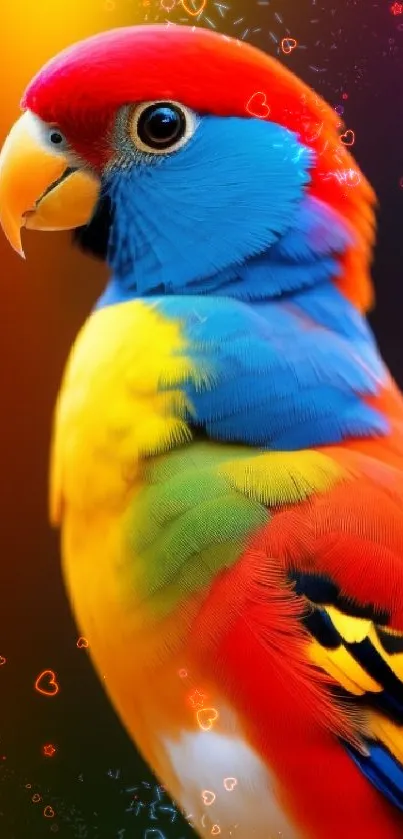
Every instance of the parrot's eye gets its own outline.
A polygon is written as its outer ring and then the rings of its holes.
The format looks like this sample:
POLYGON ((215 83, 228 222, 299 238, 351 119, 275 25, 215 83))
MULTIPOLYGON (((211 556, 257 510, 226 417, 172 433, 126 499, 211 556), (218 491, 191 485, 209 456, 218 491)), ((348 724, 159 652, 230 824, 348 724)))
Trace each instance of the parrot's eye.
POLYGON ((51 131, 49 138, 50 142, 57 145, 62 144, 64 141, 63 135, 60 132, 56 131, 51 131))
POLYGON ((68 144, 66 139, 64 135, 57 126, 47 126, 46 130, 47 134, 47 143, 52 146, 56 150, 62 152, 68 148, 68 144))
POLYGON ((143 103, 135 108, 129 123, 129 132, 132 140, 138 149, 153 154, 160 154, 175 150, 185 143, 194 132, 196 124, 195 114, 184 106, 174 102, 159 101, 143 103))

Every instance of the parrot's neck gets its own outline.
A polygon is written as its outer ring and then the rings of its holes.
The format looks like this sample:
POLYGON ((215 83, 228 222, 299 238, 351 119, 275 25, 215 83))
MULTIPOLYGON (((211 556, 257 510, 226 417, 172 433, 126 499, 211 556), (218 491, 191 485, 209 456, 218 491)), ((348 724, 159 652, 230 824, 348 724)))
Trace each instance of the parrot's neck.
MULTIPOLYGON (((220 372, 224 382, 218 387, 199 392, 197 387, 185 392, 202 428, 207 427, 210 438, 231 442, 236 441, 256 447, 287 451, 342 444, 385 462, 403 464, 403 402, 381 358, 374 337, 366 320, 330 281, 325 281, 315 286, 270 300, 244 302, 232 301, 222 294, 192 296, 180 295, 157 295, 148 299, 165 317, 181 323, 190 359, 195 345, 195 365, 208 368, 218 359, 228 365, 220 372), (230 383, 224 378, 227 369, 230 383)), ((123 302, 117 282, 111 282, 101 302, 101 307, 112 308, 109 304, 123 302)))
POLYGON ((299 205, 293 225, 275 243, 253 256, 246 256, 242 262, 231 262, 223 269, 209 275, 201 257, 196 260, 190 258, 193 243, 189 242, 189 251, 181 262, 173 257, 161 267, 148 256, 134 253, 132 258, 126 249, 112 251, 109 261, 114 276, 96 307, 100 307, 137 298, 164 294, 173 295, 222 295, 247 302, 274 299, 330 281, 340 273, 340 258, 351 243, 351 236, 339 215, 318 199, 309 196, 299 205))
MULTIPOLYGON (((281 340, 285 356, 292 347, 296 378, 287 417, 293 426, 285 437, 270 431, 271 448, 293 449, 331 444, 347 440, 371 453, 377 445, 377 457, 390 458, 391 447, 403 463, 403 403, 381 358, 371 331, 365 319, 338 289, 335 280, 342 280, 342 256, 354 243, 340 216, 314 197, 308 196, 299 207, 293 226, 268 248, 238 264, 233 263, 212 275, 207 275, 197 261, 187 258, 183 265, 175 261, 165 264, 161 270, 150 269, 151 259, 132 261, 130 252, 115 252, 111 262, 114 273, 103 294, 96 305, 98 309, 137 299, 157 299, 162 307, 164 299, 175 318, 187 320, 193 307, 190 301, 193 295, 200 310, 202 300, 211 305, 211 314, 227 300, 229 308, 223 308, 223 320, 218 324, 215 317, 217 348, 226 338, 227 318, 235 300, 244 304, 246 310, 254 309, 264 323, 269 345, 281 323, 284 334, 281 340), (312 324, 312 344, 307 358, 306 334, 311 332, 312 324), (314 411, 317 415, 317 426, 306 418, 314 411), (304 384, 306 376, 310 387, 304 384), (382 455, 379 449, 382 437, 382 455)), ((258 420, 253 434, 249 417, 248 443, 261 446, 261 430, 258 420)), ((275 420, 275 405, 272 400, 268 409, 273 424, 275 420)), ((284 404, 277 406, 279 427, 282 423, 284 404)), ((229 439, 243 439, 242 433, 229 433, 229 439)), ((206 320, 210 322, 210 307, 206 320)))

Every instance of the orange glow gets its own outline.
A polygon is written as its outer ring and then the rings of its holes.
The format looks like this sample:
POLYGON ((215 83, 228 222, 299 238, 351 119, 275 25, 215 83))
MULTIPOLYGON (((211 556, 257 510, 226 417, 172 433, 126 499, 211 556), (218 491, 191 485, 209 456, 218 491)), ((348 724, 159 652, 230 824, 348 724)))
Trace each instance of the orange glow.
POLYGON ((4 665, 5 664, 7 660, 4 656, 0 656, 0 666, 4 665))
POLYGON ((55 747, 51 744, 46 744, 48 745, 43 746, 43 754, 48 757, 53 757, 56 751, 55 747))
POLYGON ((44 670, 37 678, 35 682, 35 689, 43 695, 48 696, 53 696, 57 694, 60 689, 57 680, 56 674, 51 670, 44 670))
POLYGON ((31 800, 32 800, 33 803, 37 803, 41 801, 41 796, 37 793, 33 795, 31 800))
POLYGON ((189 700, 191 704, 194 709, 198 709, 203 707, 206 696, 196 689, 189 697, 189 700))
POLYGON ((47 805, 44 809, 43 814, 45 818, 52 818, 55 816, 55 812, 51 806, 49 805, 47 805))

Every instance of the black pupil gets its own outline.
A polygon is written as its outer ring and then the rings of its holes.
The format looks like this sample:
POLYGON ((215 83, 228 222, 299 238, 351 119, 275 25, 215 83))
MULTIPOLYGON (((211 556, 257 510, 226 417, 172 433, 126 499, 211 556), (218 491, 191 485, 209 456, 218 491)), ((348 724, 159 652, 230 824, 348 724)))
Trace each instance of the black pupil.
POLYGON ((59 144, 63 142, 63 138, 61 134, 58 132, 52 132, 50 136, 50 138, 51 142, 55 144, 59 144))
POLYGON ((179 140, 183 134, 186 126, 185 122, 185 118, 181 110, 172 105, 167 105, 162 103, 150 106, 143 111, 139 119, 137 127, 139 138, 148 146, 159 149, 168 147, 179 140))

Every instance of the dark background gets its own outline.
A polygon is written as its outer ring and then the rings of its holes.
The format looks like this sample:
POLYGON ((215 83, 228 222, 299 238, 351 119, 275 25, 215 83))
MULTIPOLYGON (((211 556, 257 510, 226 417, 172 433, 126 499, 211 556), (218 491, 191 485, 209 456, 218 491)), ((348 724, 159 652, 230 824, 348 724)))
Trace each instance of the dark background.
MULTIPOLYGON (((47 474, 51 416, 61 374, 72 341, 102 287, 105 269, 71 249, 69 234, 26 235, 27 263, 17 259, 0 236, 0 385, 1 473, 0 506, 0 655, 7 659, 0 667, 0 839, 40 839, 54 834, 64 839, 181 839, 192 835, 185 821, 173 811, 133 748, 109 704, 89 662, 87 651, 76 647, 78 634, 71 617, 60 576, 58 538, 47 524, 47 474), (33 684, 43 669, 54 669, 61 689, 55 698, 40 696, 33 684), (52 758, 42 754, 47 743, 56 748, 52 758)), ((168 19, 209 26, 252 42, 278 57, 336 107, 343 107, 346 126, 356 131, 354 154, 379 196, 379 230, 374 269, 378 305, 371 319, 384 356, 398 382, 403 386, 402 313, 403 215, 403 8, 387 2, 297 0, 269 3, 227 0, 220 6, 209 0, 200 19, 189 17, 178 1, 168 19), (278 49, 282 38, 288 34, 297 39, 298 47, 287 57, 278 49)), ((1 130, 3 138, 17 115, 19 96, 28 80, 44 61, 66 44, 107 27, 167 19, 160 2, 87 2, 92 14, 80 17, 81 2, 48 4, 46 14, 29 0, 16 0, 8 10, 0 13, 0 54, 7 59, 2 74, 1 130), (67 26, 55 22, 54 15, 65 16, 67 26)))

